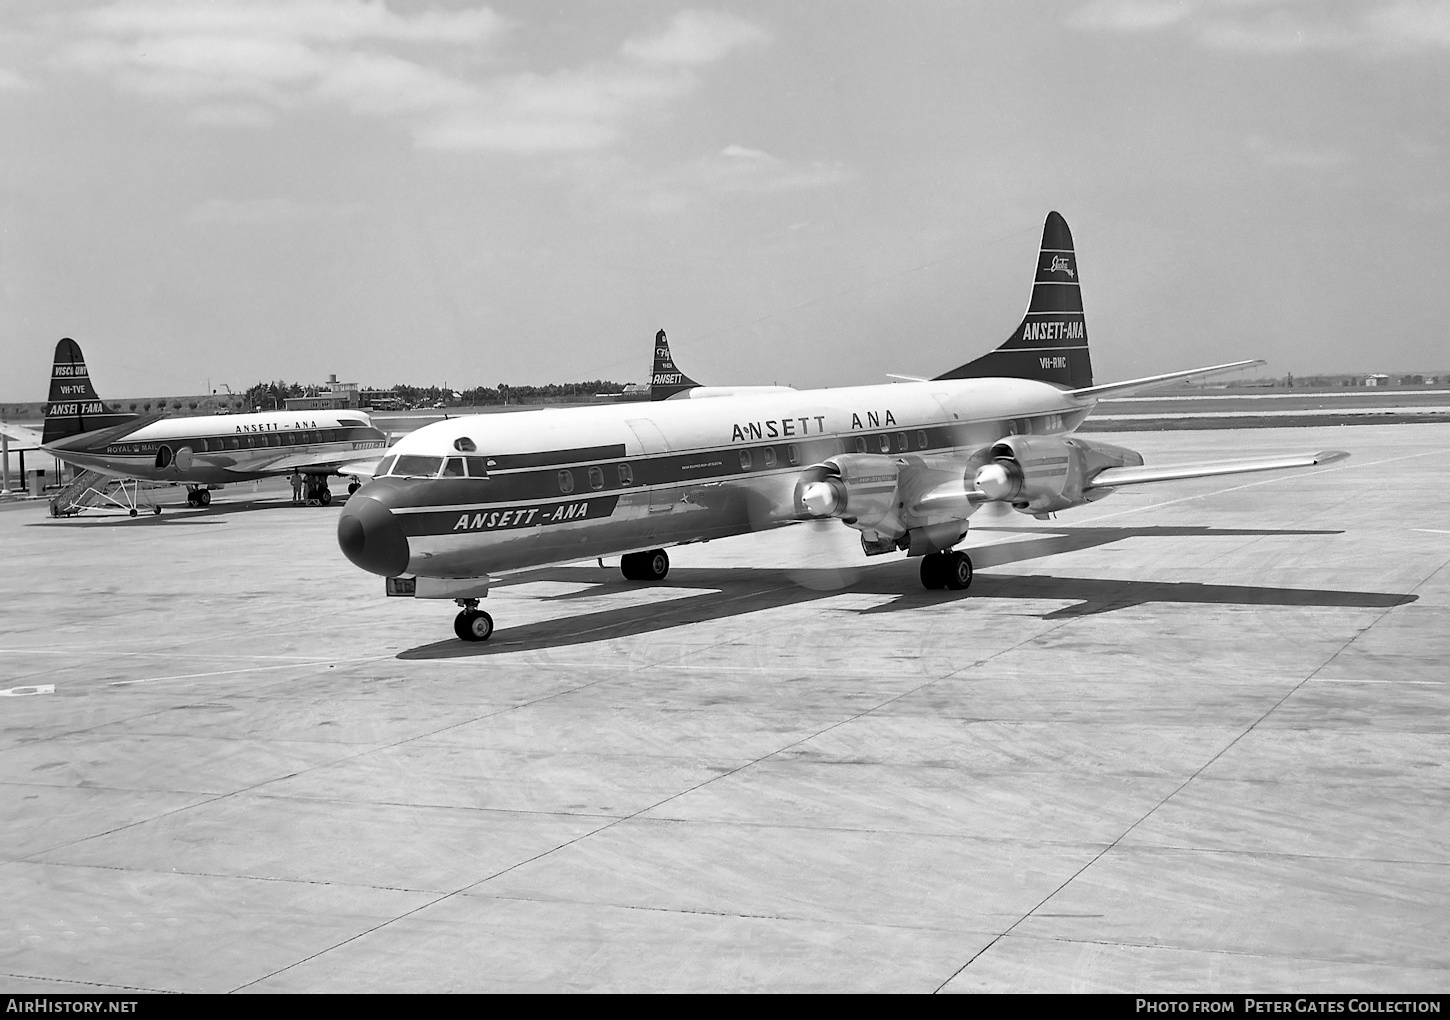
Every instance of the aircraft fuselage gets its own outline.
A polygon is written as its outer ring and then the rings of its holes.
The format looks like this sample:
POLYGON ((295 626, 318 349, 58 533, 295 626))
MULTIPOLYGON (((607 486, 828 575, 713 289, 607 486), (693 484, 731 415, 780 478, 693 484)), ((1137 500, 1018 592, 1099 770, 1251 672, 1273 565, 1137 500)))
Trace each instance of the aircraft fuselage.
POLYGON ((352 496, 345 511, 370 531, 368 554, 353 559, 366 569, 389 576, 468 578, 552 563, 714 539, 782 525, 801 519, 797 488, 806 469, 839 454, 879 454, 908 465, 919 488, 969 481, 993 443, 1007 435, 1061 435, 1073 431, 1093 406, 1048 383, 1015 379, 970 379, 804 391, 769 392, 744 396, 462 417, 427 425, 394 444, 375 478, 352 496))

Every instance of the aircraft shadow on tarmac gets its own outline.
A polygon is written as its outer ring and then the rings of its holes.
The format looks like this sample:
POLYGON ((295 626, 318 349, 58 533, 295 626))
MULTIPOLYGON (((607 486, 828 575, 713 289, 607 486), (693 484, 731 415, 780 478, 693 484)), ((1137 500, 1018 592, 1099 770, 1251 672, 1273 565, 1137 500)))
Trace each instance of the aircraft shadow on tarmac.
MULTIPOLYGON (((1071 600, 1077 604, 1043 613, 1041 618, 1051 620, 1093 615, 1150 603, 1390 608, 1417 600, 1414 594, 1029 575, 977 575, 969 591, 925 591, 918 580, 918 560, 892 561, 833 569, 723 568, 674 568, 656 588, 716 589, 663 602, 612 608, 514 627, 500 627, 489 642, 476 644, 449 639, 399 652, 399 659, 457 658, 542 649, 619 638, 806 603, 844 593, 895 595, 888 603, 849 612, 872 616, 970 598, 991 598, 1071 600)), ((1337 531, 1156 527, 1066 527, 1040 537, 968 549, 977 568, 998 566, 1138 537, 1334 535, 1337 531)), ((639 588, 608 568, 568 566, 527 572, 507 578, 500 586, 543 580, 593 582, 588 589, 542 598, 547 602, 566 602, 639 588)), ((1037 529, 983 527, 973 532, 1033 532, 1037 529)))
MULTIPOLYGON (((106 527, 159 527, 225 523, 225 518, 239 512, 253 513, 288 509, 327 512, 328 507, 306 507, 273 498, 251 500, 231 500, 213 503, 206 507, 190 507, 183 504, 163 504, 163 512, 159 515, 152 512, 149 505, 141 505, 135 518, 114 511, 96 512, 57 519, 48 517, 25 526, 30 527, 70 527, 83 528, 106 527)), ((340 508, 340 502, 334 506, 340 508)))

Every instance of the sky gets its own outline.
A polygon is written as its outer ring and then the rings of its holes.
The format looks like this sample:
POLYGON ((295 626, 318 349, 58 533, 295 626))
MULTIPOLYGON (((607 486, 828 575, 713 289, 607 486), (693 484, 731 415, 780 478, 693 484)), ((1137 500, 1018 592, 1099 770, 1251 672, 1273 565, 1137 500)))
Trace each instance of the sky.
POLYGON ((1421 0, 1104 0, 1020 2, 804 0, 724 3, 351 0, 8 0, 0 23, 0 401, 42 401, 56 339, 77 339, 102 396, 192 394, 270 379, 469 386, 647 378, 655 329, 667 329, 678 365, 704 384, 854 385, 942 373, 998 345, 1022 317, 1046 212, 1061 211, 1074 233, 1097 381, 1265 357, 1264 373, 1450 370, 1441 275, 1450 219, 1450 3, 1421 0))

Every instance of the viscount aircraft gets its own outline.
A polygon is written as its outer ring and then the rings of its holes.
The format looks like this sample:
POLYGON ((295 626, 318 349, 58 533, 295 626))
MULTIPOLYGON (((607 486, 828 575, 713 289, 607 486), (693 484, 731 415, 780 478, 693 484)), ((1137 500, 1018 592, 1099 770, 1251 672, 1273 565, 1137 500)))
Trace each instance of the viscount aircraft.
POLYGON ((663 580, 670 566, 666 548, 813 520, 835 519, 858 531, 866 554, 921 557, 920 579, 927 588, 964 590, 972 583, 972 560, 956 547, 966 535, 969 517, 986 503, 999 503, 1037 519, 1101 499, 1120 487, 1173 480, 1320 465, 1348 455, 1334 451, 1230 462, 1149 467, 1135 451, 1073 434, 1101 397, 1263 363, 1243 361, 1106 384, 1093 384, 1076 258, 1068 225, 1056 211, 1047 216, 1028 312, 1001 347, 932 379, 906 383, 798 391, 780 387, 719 397, 540 411, 524 415, 467 416, 429 425, 401 439, 344 507, 338 525, 339 546, 355 565, 386 578, 387 594, 456 601, 455 633, 465 641, 487 640, 493 619, 478 608, 493 576, 530 567, 618 554, 627 580, 663 580))
MULTIPOLYGON (((210 504, 209 486, 299 472, 306 476, 308 501, 329 504, 331 497, 327 479, 332 474, 362 478, 370 475, 387 443, 387 435, 374 427, 366 414, 354 411, 292 411, 165 418, 160 414, 137 415, 120 412, 101 401, 92 383, 78 343, 65 337, 57 343, 41 448, 67 463, 113 478, 186 483, 191 506, 210 504)), ((138 509, 133 497, 126 507, 134 517, 138 509)))
POLYGON ((653 365, 651 374, 650 397, 652 401, 705 398, 767 393, 794 392, 793 388, 773 385, 725 386, 703 386, 679 370, 674 363, 665 331, 661 329, 656 333, 653 365))

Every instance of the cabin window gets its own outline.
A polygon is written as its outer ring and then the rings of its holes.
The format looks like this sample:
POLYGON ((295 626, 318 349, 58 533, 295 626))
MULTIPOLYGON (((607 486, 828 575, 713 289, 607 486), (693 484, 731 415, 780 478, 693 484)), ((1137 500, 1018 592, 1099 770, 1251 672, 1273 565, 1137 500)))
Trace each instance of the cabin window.
POLYGON ((565 494, 572 493, 574 489, 574 477, 571 470, 566 469, 558 472, 558 484, 560 492, 565 494))
POLYGON ((764 456, 764 466, 767 468, 772 468, 776 466, 777 460, 777 456, 774 448, 764 448, 763 454, 764 456))
POLYGON ((396 476, 431 478, 437 474, 442 462, 442 458, 436 457, 409 455, 399 455, 390 473, 396 476))
POLYGON ((444 477, 464 477, 465 473, 464 458, 460 457, 450 457, 445 460, 442 475, 444 477))
POLYGON ((799 447, 795 444, 789 444, 787 447, 787 455, 788 463, 793 466, 798 465, 800 457, 799 454, 799 447))
POLYGON ((751 470, 752 464, 752 455, 750 450, 739 450, 739 460, 741 469, 747 471, 751 470))
POLYGON ((865 436, 857 436, 854 442, 856 452, 865 454, 867 451, 867 442, 865 436))
POLYGON ((891 449, 891 440, 889 435, 882 434, 877 437, 880 452, 885 453, 889 453, 891 449))
POLYGON ((622 486, 629 486, 633 484, 633 473, 630 464, 618 464, 618 472, 619 484, 622 486))
POLYGON ((604 474, 602 468, 596 466, 588 468, 588 477, 589 485, 592 490, 599 490, 603 488, 604 484, 604 474))
POLYGON ((468 437, 460 437, 454 441, 454 448, 460 452, 469 453, 476 452, 477 448, 473 440, 468 437))
POLYGON ((928 438, 927 433, 924 431, 918 431, 917 438, 918 449, 926 449, 928 445, 928 438))
POLYGON ((909 449, 909 442, 906 434, 903 432, 896 435, 896 446, 898 451, 904 452, 909 449))
POLYGON ((266 438, 266 442, 269 447, 278 447, 282 445, 282 436, 278 433, 271 433, 266 438))
POLYGON ((486 469, 485 458, 480 456, 471 456, 463 458, 466 464, 468 476, 476 478, 487 478, 488 474, 486 469))
POLYGON ((395 456, 389 456, 382 460, 375 472, 375 477, 381 477, 389 474, 396 458, 395 456))

